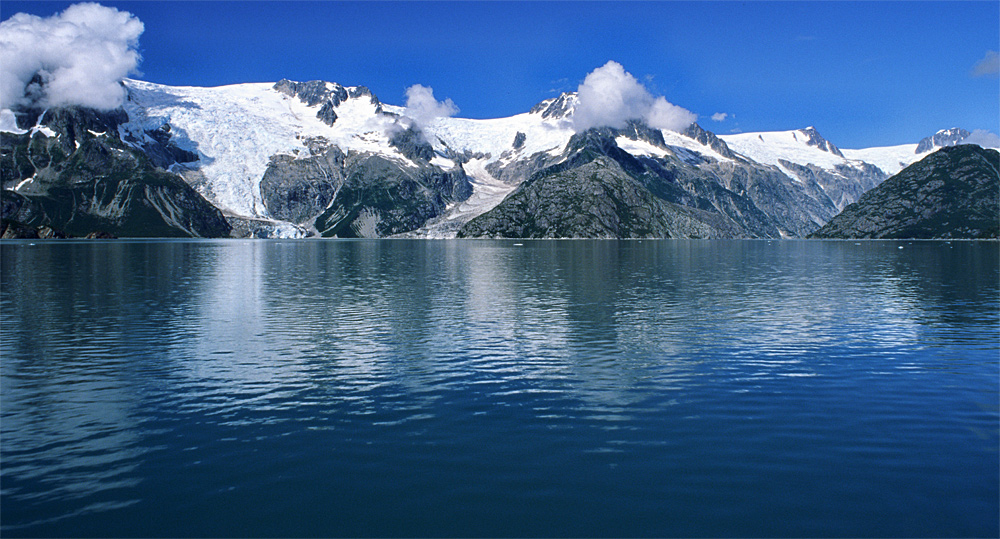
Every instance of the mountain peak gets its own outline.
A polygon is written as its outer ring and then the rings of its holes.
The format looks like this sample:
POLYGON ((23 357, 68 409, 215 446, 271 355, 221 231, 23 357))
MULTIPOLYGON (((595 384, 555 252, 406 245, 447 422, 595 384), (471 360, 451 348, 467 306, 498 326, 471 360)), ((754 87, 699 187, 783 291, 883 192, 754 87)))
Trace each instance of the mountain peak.
POLYGON ((711 148, 722 156, 732 159, 736 157, 725 142, 717 137, 715 134, 702 128, 696 121, 687 128, 681 134, 711 148))
POLYGON ((578 98, 576 92, 564 92, 557 97, 544 100, 531 108, 529 112, 533 114, 540 113, 543 118, 561 119, 566 118, 572 115, 578 102, 578 98))
POLYGON ((338 83, 316 80, 305 82, 297 82, 286 79, 282 79, 272 87, 276 90, 291 97, 296 97, 308 106, 312 107, 322 105, 316 115, 319 119, 328 125, 333 126, 338 117, 334 109, 349 98, 369 97, 372 103, 381 111, 381 104, 376 96, 367 87, 363 86, 346 88, 338 83))
POLYGON ((840 150, 832 143, 823 138, 816 129, 815 127, 811 126, 797 131, 807 136, 806 144, 812 146, 816 147, 821 150, 831 153, 840 157, 844 157, 840 150))
POLYGON ((968 131, 957 127, 940 130, 932 136, 922 139, 918 144, 915 153, 920 154, 939 148, 956 145, 961 143, 972 134, 968 131))

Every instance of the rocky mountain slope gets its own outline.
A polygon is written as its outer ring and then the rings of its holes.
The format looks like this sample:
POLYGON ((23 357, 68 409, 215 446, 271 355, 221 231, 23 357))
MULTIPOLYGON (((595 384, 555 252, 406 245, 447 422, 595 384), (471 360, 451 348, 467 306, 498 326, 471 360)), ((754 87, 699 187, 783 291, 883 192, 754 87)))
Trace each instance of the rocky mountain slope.
MULTIPOLYGON (((92 128, 48 125, 69 112, 20 111, 15 128, 0 117, 5 168, 3 180, 4 218, 66 225, 77 231, 98 226, 118 231, 117 235, 224 235, 262 237, 413 237, 500 236, 587 237, 805 237, 889 175, 927 154, 915 145, 844 151, 822 137, 816 129, 717 136, 694 124, 681 132, 654 129, 635 121, 620 129, 600 128, 577 133, 572 122, 578 97, 571 92, 546 100, 521 115, 487 120, 422 116, 405 108, 382 103, 368 88, 321 81, 244 84, 214 88, 172 87, 126 79, 127 100, 120 110, 96 114, 114 118, 92 128), (84 202, 81 194, 63 193, 56 184, 83 190, 83 176, 55 181, 50 171, 39 175, 25 148, 62 148, 67 155, 79 151, 77 143, 91 162, 105 154, 101 167, 129 169, 155 192, 142 207, 156 207, 170 229, 137 227, 138 216, 127 224, 109 225, 110 203, 122 200, 106 193, 99 203, 84 202), (205 212, 205 223, 186 214, 205 212), (88 221, 85 215, 104 216, 105 221, 88 221)), ((129 201, 139 192, 101 179, 100 193, 127 191, 129 201)), ((952 141, 945 135, 929 141, 929 149, 952 141)), ((92 180, 105 177, 92 167, 92 180)))
POLYGON ((1000 152, 972 145, 959 145, 942 148, 920 161, 910 166, 867 193, 811 236, 818 238, 874 238, 915 239, 996 238, 1000 236, 1000 152))
POLYGON ((229 236, 231 228, 219 211, 178 176, 157 167, 154 163, 195 158, 171 144, 168 131, 150 132, 148 152, 139 152, 119 139, 118 128, 129 119, 122 110, 103 112, 82 108, 61 108, 48 111, 34 110, 21 111, 16 117, 17 125, 0 134, 0 180, 4 188, 1 198, 4 229, 15 235, 31 235, 31 230, 44 229, 42 234, 75 236, 100 235, 143 237, 212 237, 229 236))

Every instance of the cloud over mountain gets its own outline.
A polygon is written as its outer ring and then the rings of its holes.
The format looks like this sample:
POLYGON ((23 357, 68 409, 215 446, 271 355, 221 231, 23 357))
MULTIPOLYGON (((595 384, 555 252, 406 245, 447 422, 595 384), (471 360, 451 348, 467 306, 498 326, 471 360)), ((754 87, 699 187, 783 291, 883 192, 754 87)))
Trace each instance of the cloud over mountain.
POLYGON ((976 129, 961 143, 976 144, 984 148, 1000 148, 1000 136, 987 130, 976 129))
POLYGON ((112 109, 121 105, 126 95, 119 82, 136 69, 141 57, 137 50, 139 37, 144 29, 143 23, 130 13, 92 3, 74 4, 61 13, 47 18, 18 13, 0 24, 0 109, 20 105, 54 106, 77 105, 102 109, 112 109))
POLYGON ((416 84, 407 88, 405 93, 407 97, 404 114, 414 120, 418 127, 426 125, 437 117, 450 117, 458 113, 459 109, 450 98, 438 102, 433 95, 433 89, 419 84, 416 84))
POLYGON ((655 97, 631 74, 627 72, 621 64, 611 61, 589 73, 577 90, 578 100, 572 120, 575 131, 582 131, 592 127, 607 127, 622 128, 628 120, 639 119, 654 128, 681 131, 687 127, 698 118, 694 113, 668 102, 663 96, 655 97))

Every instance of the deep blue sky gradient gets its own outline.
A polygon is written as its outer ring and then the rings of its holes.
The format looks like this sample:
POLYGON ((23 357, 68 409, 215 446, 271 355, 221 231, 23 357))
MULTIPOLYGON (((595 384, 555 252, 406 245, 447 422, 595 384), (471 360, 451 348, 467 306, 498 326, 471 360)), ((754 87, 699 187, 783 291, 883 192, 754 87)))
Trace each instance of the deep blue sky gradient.
MULTIPOLYGON (((247 82, 320 79, 370 87, 383 102, 403 105, 405 87, 418 83, 433 87, 437 99, 451 98, 461 110, 458 116, 476 118, 501 117, 527 111, 532 105, 563 90, 574 90, 587 73, 611 60, 618 61, 656 94, 699 115, 699 123, 713 132, 784 130, 815 125, 824 136, 843 148, 909 143, 951 126, 1000 132, 1000 84, 997 77, 973 77, 972 68, 990 50, 1000 50, 1000 2, 543 2, 147 2, 100 2, 137 15, 146 25, 140 41, 142 79, 165 84, 207 86, 247 82), (717 111, 731 115, 721 123, 709 119, 717 111)), ((0 19, 21 11, 49 17, 71 2, 4 2, 0 3, 0 19)))

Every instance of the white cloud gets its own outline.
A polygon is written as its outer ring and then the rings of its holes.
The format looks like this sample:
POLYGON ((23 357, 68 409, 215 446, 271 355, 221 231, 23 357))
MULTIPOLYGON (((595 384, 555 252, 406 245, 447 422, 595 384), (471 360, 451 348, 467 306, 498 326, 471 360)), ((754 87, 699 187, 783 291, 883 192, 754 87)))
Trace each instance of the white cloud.
POLYGON ((985 130, 975 130, 961 142, 964 144, 976 144, 984 148, 1000 148, 1000 136, 989 131, 985 130))
POLYGON ((1000 54, 998 51, 988 50, 984 58, 977 62, 973 68, 972 74, 977 77, 990 76, 995 76, 1000 75, 1000 54))
POLYGON ((121 105, 126 95, 119 82, 136 69, 141 57, 136 49, 139 37, 144 28, 143 23, 130 13, 92 3, 74 4, 63 12, 48 18, 19 13, 0 23, 0 108, 33 104, 45 107, 52 106, 77 105, 111 110, 121 105), (43 84, 27 86, 35 75, 40 76, 43 84))
POLYGON ((406 89, 407 99, 404 114, 413 120, 417 127, 425 126, 436 118, 452 116, 460 111, 450 98, 443 101, 437 101, 434 97, 432 88, 423 86, 418 83, 406 89))
POLYGON ((713 121, 720 122, 725 121, 729 115, 728 113, 720 112, 719 112, 712 115, 711 118, 713 121))
POLYGON ((641 120, 646 122, 650 127, 675 131, 683 130, 696 120, 697 116, 689 111, 670 103, 663 97, 655 97, 631 74, 625 71, 622 65, 614 61, 610 62, 588 74, 577 90, 578 100, 572 119, 574 129, 579 132, 594 127, 606 127, 622 128, 628 120, 641 120))

